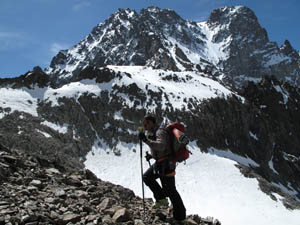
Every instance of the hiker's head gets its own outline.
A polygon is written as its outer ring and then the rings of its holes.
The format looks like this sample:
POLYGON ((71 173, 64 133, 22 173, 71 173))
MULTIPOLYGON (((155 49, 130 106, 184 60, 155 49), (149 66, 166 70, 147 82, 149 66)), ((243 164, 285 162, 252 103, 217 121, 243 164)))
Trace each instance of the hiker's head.
POLYGON ((151 115, 146 115, 143 120, 142 122, 145 130, 150 131, 148 132, 153 132, 157 126, 155 117, 151 115))

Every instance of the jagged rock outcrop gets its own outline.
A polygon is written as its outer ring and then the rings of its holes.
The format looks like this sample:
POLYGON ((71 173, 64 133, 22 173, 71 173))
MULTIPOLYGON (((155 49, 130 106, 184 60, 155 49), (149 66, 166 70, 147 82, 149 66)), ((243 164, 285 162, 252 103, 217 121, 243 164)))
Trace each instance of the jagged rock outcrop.
POLYGON ((223 52, 227 54, 225 58, 221 58, 218 65, 226 75, 225 81, 236 86, 244 85, 248 80, 261 78, 262 74, 274 75, 280 80, 286 80, 291 79, 292 83, 299 85, 299 58, 293 54, 289 55, 279 49, 276 43, 269 40, 266 30, 260 26, 257 18, 252 10, 246 7, 224 7, 213 11, 207 23, 210 28, 215 32, 212 38, 212 43, 223 45, 224 50, 223 52), (292 62, 297 61, 298 65, 292 62))
POLYGON ((0 87, 11 86, 9 87, 16 88, 22 88, 22 87, 31 89, 32 87, 32 85, 36 85, 41 88, 51 85, 50 82, 49 76, 39 67, 37 66, 38 67, 34 67, 32 71, 30 71, 25 74, 15 78, 0 78, 0 87))
POLYGON ((116 13, 93 29, 87 37, 74 47, 73 51, 67 50, 60 51, 58 55, 53 58, 48 71, 54 81, 62 83, 69 81, 77 77, 81 70, 87 66, 94 66, 98 68, 107 65, 143 65, 168 70, 178 71, 177 60, 172 57, 169 47, 175 48, 177 57, 186 64, 190 64, 189 60, 185 56, 176 45, 167 39, 171 37, 191 47, 194 47, 201 51, 201 36, 203 36, 196 23, 183 20, 178 14, 171 10, 162 10, 156 7, 150 7, 147 9, 143 9, 139 14, 133 10, 125 9, 127 10, 119 9, 116 13), (61 65, 67 65, 71 70, 61 69, 61 65), (76 55, 72 54, 76 51, 76 55))
POLYGON ((284 43, 280 48, 281 52, 285 55, 287 56, 291 56, 291 58, 295 60, 296 58, 296 60, 300 58, 299 53, 292 47, 291 43, 287 40, 286 39, 284 43))
POLYGON ((0 141, 2 143, 10 148, 19 148, 31 154, 34 154, 48 161, 55 163, 60 162, 59 166, 63 166, 67 168, 81 167, 82 165, 79 161, 79 157, 87 151, 89 151, 88 146, 81 142, 74 140, 72 134, 70 133, 63 134, 58 132, 43 124, 43 120, 21 112, 15 112, 8 115, 4 118, 0 120, 0 141))
MULTIPOLYGON (((78 168, 68 169, 62 169, 62 162, 52 162, 46 159, 42 159, 25 151, 7 148, 0 143, 0 182, 1 186, 0 195, 0 224, 41 224, 62 224, 60 225, 69 224, 137 224, 143 225, 152 224, 173 224, 168 222, 171 212, 168 208, 154 209, 151 206, 153 203, 151 199, 145 199, 145 212, 143 209, 143 200, 134 195, 133 191, 111 183, 102 181, 95 176, 91 171, 78 168)), ((196 215, 190 215, 187 221, 189 225, 220 225, 220 222, 211 218, 202 218, 196 215)))
POLYGON ((217 9, 212 12, 208 21, 199 23, 185 20, 172 10, 160 9, 156 7, 151 7, 144 9, 139 13, 129 9, 120 9, 105 21, 94 28, 88 36, 70 50, 62 50, 55 56, 46 72, 51 76, 51 81, 57 84, 72 81, 77 78, 81 70, 89 66, 100 68, 106 65, 136 65, 149 66, 159 69, 177 71, 204 71, 217 77, 226 83, 236 88, 246 84, 249 79, 261 79, 262 74, 275 75, 277 79, 287 81, 293 84, 299 85, 299 57, 289 44, 285 43, 283 47, 279 48, 276 43, 269 40, 266 30, 260 26, 257 18, 251 8, 240 7, 225 7, 217 9))
MULTIPOLYGON (((299 142, 300 122, 299 118, 300 102, 299 94, 300 90, 286 83, 279 82, 275 77, 264 77, 260 83, 256 83, 250 82, 249 85, 242 90, 241 96, 245 97, 244 102, 240 99, 234 97, 226 99, 222 98, 217 98, 206 101, 201 104, 197 118, 186 123, 188 128, 194 128, 190 134, 204 150, 212 146, 218 149, 227 149, 241 156, 254 160, 258 166, 251 166, 255 173, 259 175, 269 182, 274 184, 283 185, 292 193, 298 193, 294 197, 300 197, 299 194, 300 155, 299 142)), ((299 208, 299 203, 290 202, 292 208, 299 208)))

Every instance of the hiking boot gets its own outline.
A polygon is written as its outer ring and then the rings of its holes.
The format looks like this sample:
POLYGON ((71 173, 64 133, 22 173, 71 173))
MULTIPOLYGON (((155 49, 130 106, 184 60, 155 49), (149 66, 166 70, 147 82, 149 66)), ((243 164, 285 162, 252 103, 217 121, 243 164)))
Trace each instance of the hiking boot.
POLYGON ((155 209, 165 206, 166 207, 169 205, 168 200, 169 199, 164 198, 166 199, 162 199, 156 202, 153 206, 154 210, 155 209))

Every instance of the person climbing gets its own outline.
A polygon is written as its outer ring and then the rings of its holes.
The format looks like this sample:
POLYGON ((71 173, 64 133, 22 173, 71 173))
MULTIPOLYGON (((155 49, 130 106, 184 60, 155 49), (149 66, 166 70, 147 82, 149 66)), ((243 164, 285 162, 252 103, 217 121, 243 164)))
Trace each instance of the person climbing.
POLYGON ((172 151, 171 148, 170 137, 168 134, 166 129, 157 125, 155 116, 150 115, 146 115, 142 121, 143 126, 146 131, 150 134, 147 136, 141 131, 138 138, 149 146, 151 151, 151 157, 156 160, 154 164, 143 174, 143 179, 144 183, 148 186, 153 193, 154 197, 156 201, 154 208, 158 208, 162 206, 168 206, 168 196, 173 206, 173 218, 177 224, 184 224, 186 217, 186 210, 183 202, 180 195, 176 189, 175 180, 175 176, 176 162, 170 159, 169 157, 172 151), (160 177, 161 185, 156 181, 160 177))

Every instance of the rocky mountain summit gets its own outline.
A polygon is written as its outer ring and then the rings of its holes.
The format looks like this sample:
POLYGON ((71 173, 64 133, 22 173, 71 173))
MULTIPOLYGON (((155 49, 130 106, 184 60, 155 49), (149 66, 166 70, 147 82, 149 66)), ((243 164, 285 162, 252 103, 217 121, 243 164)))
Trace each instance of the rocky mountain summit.
POLYGON ((177 71, 204 71, 209 74, 236 88, 242 86, 249 80, 260 79, 261 75, 274 75, 277 79, 287 81, 293 84, 299 85, 299 77, 300 71, 299 66, 300 60, 299 56, 287 40, 280 49, 276 43, 269 40, 266 30, 261 27, 253 11, 246 7, 225 7, 212 11, 208 21, 199 23, 182 19, 175 11, 154 7, 150 7, 139 12, 128 9, 121 9, 106 20, 95 27, 89 35, 69 50, 62 50, 53 59, 50 66, 46 71, 57 84, 71 81, 77 78, 81 70, 89 66, 98 68, 108 65, 131 65, 146 66, 158 69, 177 71))
MULTIPOLYGON (((90 170, 73 169, 71 170, 63 166, 35 156, 21 150, 9 149, 0 143, 0 181, 1 187, 0 194, 0 224, 24 224, 28 225, 57 224, 82 224, 86 225, 99 224, 125 224, 132 225, 163 224, 168 225, 171 211, 171 208, 152 209, 153 199, 145 199, 145 212, 143 209, 143 203, 142 199, 134 195, 133 191, 111 183, 102 181, 95 176, 90 170)), ((188 224, 193 225, 199 224, 204 225, 221 225, 219 221, 212 218, 202 218, 196 215, 189 215, 187 221, 188 224)))

